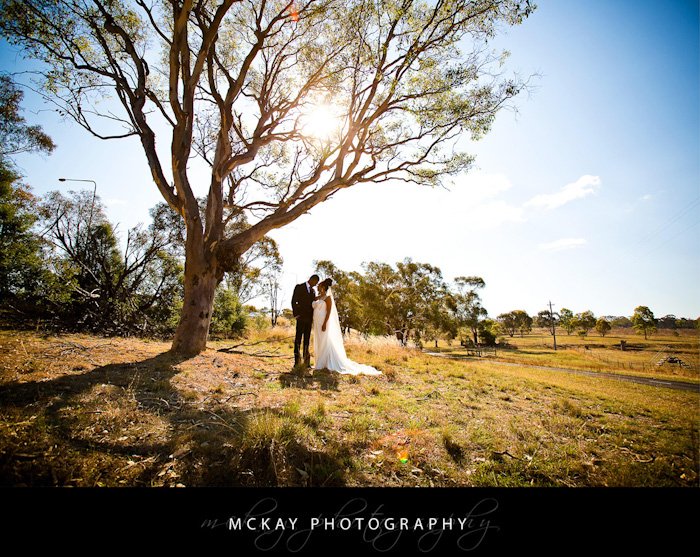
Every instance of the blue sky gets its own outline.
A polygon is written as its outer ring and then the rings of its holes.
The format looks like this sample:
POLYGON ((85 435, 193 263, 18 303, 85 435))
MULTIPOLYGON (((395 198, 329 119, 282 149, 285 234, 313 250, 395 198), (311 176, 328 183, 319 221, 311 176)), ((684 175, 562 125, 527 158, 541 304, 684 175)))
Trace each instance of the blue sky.
MULTIPOLYGON (((630 315, 637 305, 648 305, 658 317, 670 313, 691 318, 700 315, 700 103, 700 22, 698 2, 539 0, 536 12, 519 27, 507 29, 491 46, 512 51, 506 69, 524 76, 538 74, 531 91, 517 99, 518 113, 501 112, 490 134, 469 148, 478 158, 473 173, 457 178, 449 191, 398 185, 362 185, 343 191, 284 229, 272 232, 285 258, 284 297, 311 273, 313 259, 331 259, 342 269, 358 271, 363 260, 395 262, 407 257, 439 266, 448 280, 460 275, 479 275, 487 282, 482 297, 491 317, 518 307, 535 314, 551 300, 556 308, 567 307, 577 312, 591 309, 596 315, 630 315)), ((43 107, 28 92, 26 118, 42 125, 59 146, 51 157, 23 156, 16 159, 28 183, 39 193, 65 187, 57 179, 62 176, 97 180, 98 191, 121 230, 148 220, 148 209, 160 200, 137 141, 102 142, 43 107)), ((3 71, 17 71, 25 67, 5 45, 0 60, 3 71)))

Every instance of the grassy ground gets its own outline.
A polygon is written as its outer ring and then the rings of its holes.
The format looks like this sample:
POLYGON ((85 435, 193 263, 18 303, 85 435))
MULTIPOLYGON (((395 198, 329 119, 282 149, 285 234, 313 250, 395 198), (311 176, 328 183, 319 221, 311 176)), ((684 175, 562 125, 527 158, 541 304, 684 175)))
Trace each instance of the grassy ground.
MULTIPOLYGON (((384 373, 379 377, 356 377, 321 371, 301 375, 290 372, 292 357, 291 330, 281 328, 259 333, 230 352, 219 352, 237 342, 212 342, 208 351, 185 361, 169 355, 167 343, 76 335, 46 336, 23 332, 0 331, 0 485, 151 486, 239 485, 394 486, 699 486, 699 394, 518 366, 501 366, 493 359, 458 361, 432 356, 379 339, 348 342, 348 354, 354 360, 373 365, 384 373)), ((539 340, 525 338, 508 360, 571 367, 577 362, 547 355, 543 362, 534 358, 539 340)), ((697 338, 680 338, 679 342, 697 346, 697 338)))
MULTIPOLYGON (((630 329, 616 329, 603 338, 594 332, 586 337, 559 332, 557 336, 557 351, 553 349, 553 338, 547 331, 537 330, 525 336, 504 337, 509 346, 485 353, 482 357, 499 361, 536 365, 620 373, 695 382, 700 381, 700 344, 697 330, 679 330, 677 335, 665 330, 646 339, 630 329), (667 356, 676 356, 686 365, 666 363, 658 365, 667 356), (626 342, 625 351, 620 348, 621 340, 626 342)), ((426 349, 458 355, 467 355, 466 350, 454 342, 450 345, 440 341, 437 349, 432 345, 426 349)))

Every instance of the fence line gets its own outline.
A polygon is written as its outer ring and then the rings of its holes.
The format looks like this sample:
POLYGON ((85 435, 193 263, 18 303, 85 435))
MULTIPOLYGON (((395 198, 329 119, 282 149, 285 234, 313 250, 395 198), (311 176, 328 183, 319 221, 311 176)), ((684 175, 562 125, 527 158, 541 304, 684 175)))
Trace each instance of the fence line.
MULTIPOLYGON (((669 369, 658 363, 662 354, 667 357, 670 352, 671 348, 667 346, 662 349, 657 351, 649 360, 650 363, 644 362, 633 362, 620 360, 615 358, 611 358, 597 354, 589 349, 579 346, 570 346, 569 348, 584 352, 590 357, 604 363, 614 365, 622 369, 647 371, 651 372, 669 369)), ((684 368, 690 371, 697 372, 700 368, 697 364, 685 362, 685 366, 679 364, 678 369, 684 368)), ((670 366, 673 364, 667 364, 670 366)))

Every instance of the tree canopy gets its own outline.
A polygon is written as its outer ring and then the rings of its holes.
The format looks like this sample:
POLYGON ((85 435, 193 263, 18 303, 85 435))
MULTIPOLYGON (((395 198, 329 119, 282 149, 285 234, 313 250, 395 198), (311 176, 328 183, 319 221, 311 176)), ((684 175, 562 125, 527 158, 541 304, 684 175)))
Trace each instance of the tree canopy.
POLYGON ((527 314, 524 310, 512 310, 514 311, 499 315, 498 319, 505 331, 506 331, 512 338, 516 332, 520 332, 521 337, 527 332, 531 331, 533 322, 533 318, 527 314))
POLYGON ((44 93, 61 111, 100 138, 140 137, 155 181, 167 202, 180 213, 196 215, 196 202, 184 161, 197 154, 212 168, 204 235, 221 244, 219 250, 244 252, 262 233, 289 222, 340 189, 360 182, 398 179, 434 185, 441 176, 469 168, 471 157, 450 147, 459 134, 466 132, 476 138, 487 132, 498 110, 524 87, 516 78, 502 79, 496 73, 499 58, 484 47, 501 23, 518 24, 534 10, 529 1, 495 0, 419 2, 306 0, 290 10, 292 2, 192 1, 165 2, 86 0, 1 1, 0 31, 11 42, 47 65, 41 72, 44 93), (263 217, 249 232, 222 240, 224 211, 255 211, 263 217), (304 125, 320 108, 337 114, 334 129, 322 138, 304 125), (155 143, 158 118, 172 129, 170 176, 155 143), (95 102, 100 98, 115 93, 121 113, 106 113, 95 102))
POLYGON ((592 311, 589 310, 582 312, 575 315, 570 323, 570 325, 579 330, 579 332, 582 336, 586 336, 596 325, 596 319, 592 311))
POLYGON ((595 326, 596 331, 602 336, 604 337, 612 328, 608 320, 603 317, 597 319, 595 326))
POLYGON ((653 312, 646 306, 639 306, 635 308, 634 313, 631 319, 634 328, 638 334, 643 334, 645 339, 647 339, 649 334, 656 332, 657 329, 656 324, 656 320, 653 312))
POLYGON ((200 352, 205 346, 215 288, 246 251, 272 229, 283 227, 342 189, 363 182, 398 180, 430 186, 470 168, 473 158, 458 144, 461 137, 479 138, 489 130, 497 113, 526 86, 518 77, 503 77, 500 67, 504 55, 490 51, 487 43, 503 26, 520 24, 535 9, 528 0, 439 0, 432 2, 405 0, 307 0, 303 1, 177 0, 150 2, 143 0, 0 0, 0 35, 43 64, 37 71, 41 93, 65 115, 99 138, 139 138, 152 178, 164 199, 186 222, 185 301, 173 349, 184 352, 200 352), (209 168, 206 210, 201 217, 189 164, 195 157, 209 168), (244 213, 251 226, 231 231, 226 223, 244 213))
POLYGON ((38 152, 51 153, 55 148, 54 142, 42 129, 39 125, 29 125, 21 114, 20 107, 24 94, 10 76, 0 74, 0 158, 4 158, 27 152, 38 152))
POLYGON ((36 288, 41 266, 39 238, 33 233, 32 228, 37 219, 35 203, 35 199, 30 190, 19 182, 19 176, 0 158, 0 301, 7 303, 16 301, 18 297, 31 296, 36 288))
POLYGON ((576 328, 576 324, 575 317, 573 313, 570 309, 566 308, 562 308, 559 314, 559 322, 561 326, 565 329, 569 336, 576 328))

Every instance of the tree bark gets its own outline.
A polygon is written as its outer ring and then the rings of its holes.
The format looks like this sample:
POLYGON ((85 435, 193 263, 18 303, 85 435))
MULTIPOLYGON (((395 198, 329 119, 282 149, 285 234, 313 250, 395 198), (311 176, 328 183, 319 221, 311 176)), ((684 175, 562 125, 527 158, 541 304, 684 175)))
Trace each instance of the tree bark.
POLYGON ((186 245, 186 252, 184 294, 183 306, 179 323, 172 344, 171 351, 180 355, 193 356, 205 350, 211 321, 214 298, 217 287, 222 278, 223 274, 218 271, 216 258, 212 253, 207 258, 201 235, 194 232, 192 240, 189 236, 186 245))
POLYGON ((206 349, 206 345, 211 319, 214 297, 218 281, 210 270, 193 269, 192 265, 185 272, 185 291, 182 311, 171 349, 172 352, 188 356, 196 355, 206 349))
POLYGON ((397 330, 395 333, 397 340, 399 340, 402 346, 406 346, 407 344, 407 331, 403 330, 397 330))

